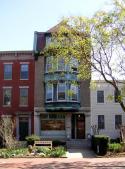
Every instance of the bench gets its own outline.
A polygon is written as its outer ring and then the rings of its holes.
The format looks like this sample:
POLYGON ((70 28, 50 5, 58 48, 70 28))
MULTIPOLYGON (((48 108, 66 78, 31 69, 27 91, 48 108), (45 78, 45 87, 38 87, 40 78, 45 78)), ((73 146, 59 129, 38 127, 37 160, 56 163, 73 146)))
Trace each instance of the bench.
POLYGON ((47 147, 51 149, 52 149, 52 141, 35 141, 34 146, 37 147, 47 147))

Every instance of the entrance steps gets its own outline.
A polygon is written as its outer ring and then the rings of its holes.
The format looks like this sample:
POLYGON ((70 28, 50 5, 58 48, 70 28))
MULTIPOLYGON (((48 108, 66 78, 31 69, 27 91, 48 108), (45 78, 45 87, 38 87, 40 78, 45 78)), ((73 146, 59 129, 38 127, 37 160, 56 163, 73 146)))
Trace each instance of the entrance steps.
POLYGON ((83 149, 88 148, 90 147, 90 140, 86 139, 73 139, 66 141, 67 148, 70 149, 78 149, 85 148, 83 149))

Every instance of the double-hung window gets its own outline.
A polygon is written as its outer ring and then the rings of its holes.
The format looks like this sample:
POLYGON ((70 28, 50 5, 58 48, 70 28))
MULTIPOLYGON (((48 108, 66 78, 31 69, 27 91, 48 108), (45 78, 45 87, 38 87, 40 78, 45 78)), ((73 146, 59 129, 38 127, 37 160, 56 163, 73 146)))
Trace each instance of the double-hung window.
POLYGON ((101 91, 97 91, 97 103, 104 103, 104 91, 100 90, 101 91))
POLYGON ((117 103, 120 99, 121 91, 120 90, 116 91, 115 89, 114 94, 114 101, 117 103))
POLYGON ((70 95, 71 100, 76 101, 78 101, 78 85, 71 84, 70 88, 71 94, 70 93, 71 97, 70 95))
POLYGON ((98 129, 104 129, 105 127, 105 122, 104 115, 98 115, 98 129))
POLYGON ((12 78, 12 64, 4 64, 4 80, 11 80, 12 78))
POLYGON ((27 88, 22 87, 21 89, 20 87, 20 106, 28 106, 28 88, 26 87, 27 88))
POLYGON ((122 115, 115 115, 115 129, 119 129, 119 128, 122 124, 122 115))
POLYGON ((58 61, 58 70, 60 71, 64 71, 65 69, 65 62, 63 58, 59 58, 58 61))
POLYGON ((53 57, 51 55, 50 57, 46 57, 46 72, 51 72, 53 67, 53 57))
POLYGON ((6 106, 10 106, 11 104, 12 90, 12 88, 3 88, 3 105, 6 106))
POLYGON ((24 80, 28 80, 29 76, 29 64, 21 64, 20 78, 20 79, 24 80))
POLYGON ((51 84, 47 84, 46 87, 46 101, 52 101, 53 99, 53 85, 51 84))
POLYGON ((66 88, 65 82, 61 82, 63 83, 58 83, 58 100, 65 100, 66 95, 65 94, 65 86, 66 88))

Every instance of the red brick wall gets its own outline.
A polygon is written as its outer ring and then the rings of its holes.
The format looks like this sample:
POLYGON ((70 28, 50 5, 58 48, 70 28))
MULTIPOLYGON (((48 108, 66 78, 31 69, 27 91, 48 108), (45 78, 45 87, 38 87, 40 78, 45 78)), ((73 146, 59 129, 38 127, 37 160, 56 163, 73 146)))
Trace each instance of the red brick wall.
POLYGON ((31 128, 33 133, 34 125, 33 127, 33 122, 34 116, 33 118, 34 110, 34 78, 35 64, 33 54, 32 52, 27 54, 23 53, 23 57, 21 52, 17 54, 19 55, 15 56, 15 53, 7 54, 4 53, 5 57, 0 52, 0 114, 7 114, 16 115, 17 112, 29 112, 33 113, 31 115, 32 126, 31 128), (11 106, 9 107, 4 107, 3 104, 3 87, 7 87, 6 86, 12 87, 12 93, 11 106), (19 106, 20 96, 20 86, 28 86, 28 106, 26 107, 21 107, 19 106), (29 79, 27 80, 20 80, 20 70, 21 62, 23 63, 28 62, 29 66, 29 79), (12 80, 4 80, 4 63, 10 63, 8 62, 12 63, 12 80), (5 61, 4 59, 5 58, 5 61))

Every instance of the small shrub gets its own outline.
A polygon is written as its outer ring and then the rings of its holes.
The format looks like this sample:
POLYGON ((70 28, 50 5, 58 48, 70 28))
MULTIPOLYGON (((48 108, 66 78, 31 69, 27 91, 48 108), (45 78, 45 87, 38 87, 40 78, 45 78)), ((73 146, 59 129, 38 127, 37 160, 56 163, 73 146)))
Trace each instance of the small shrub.
POLYGON ((120 138, 115 138, 117 139, 110 139, 110 143, 120 143, 120 138))
POLYGON ((52 150, 50 154, 50 157, 60 157, 64 156, 66 152, 65 151, 64 147, 60 146, 61 147, 57 147, 53 149, 52 150))
POLYGON ((106 154, 108 149, 109 137, 104 135, 94 135, 96 136, 92 136, 91 144, 92 148, 95 152, 96 154, 101 155, 105 155, 106 154))
POLYGON ((28 144, 28 145, 32 145, 33 146, 34 145, 34 141, 40 141, 40 137, 36 135, 32 134, 33 135, 28 136, 25 138, 28 144))
POLYGON ((26 152, 28 152, 26 148, 21 148, 23 149, 1 149, 0 152, 0 158, 5 158, 16 157, 20 157, 18 156, 22 157, 28 153, 26 152))
POLYGON ((36 151, 37 153, 41 153, 45 155, 45 157, 49 157, 50 156, 50 152, 53 151, 46 147, 37 147, 36 151))
POLYGON ((108 150, 112 152, 117 153, 122 151, 122 145, 119 143, 113 143, 108 145, 108 150))

